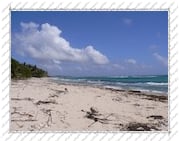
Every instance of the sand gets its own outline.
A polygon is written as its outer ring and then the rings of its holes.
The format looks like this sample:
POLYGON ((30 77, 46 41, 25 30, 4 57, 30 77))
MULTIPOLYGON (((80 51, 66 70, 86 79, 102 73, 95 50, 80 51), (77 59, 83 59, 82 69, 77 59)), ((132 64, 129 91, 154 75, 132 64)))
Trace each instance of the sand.
POLYGON ((110 88, 101 88, 93 86, 86 86, 70 84, 60 84, 56 83, 49 78, 32 78, 25 80, 12 80, 10 94, 10 131, 168 131, 168 103, 167 96, 163 96, 152 94, 145 94, 142 92, 135 91, 117 90, 110 88))

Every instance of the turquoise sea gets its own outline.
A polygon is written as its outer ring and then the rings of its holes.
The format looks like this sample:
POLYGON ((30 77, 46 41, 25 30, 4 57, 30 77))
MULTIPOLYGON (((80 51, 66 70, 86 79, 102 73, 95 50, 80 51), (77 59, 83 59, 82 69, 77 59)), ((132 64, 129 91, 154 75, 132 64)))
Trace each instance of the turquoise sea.
POLYGON ((168 94, 168 75, 146 75, 144 76, 119 76, 101 77, 74 77, 60 76, 52 77, 53 79, 59 83, 69 83, 85 85, 91 85, 109 87, 119 89, 133 90, 137 90, 149 92, 164 93, 168 94))

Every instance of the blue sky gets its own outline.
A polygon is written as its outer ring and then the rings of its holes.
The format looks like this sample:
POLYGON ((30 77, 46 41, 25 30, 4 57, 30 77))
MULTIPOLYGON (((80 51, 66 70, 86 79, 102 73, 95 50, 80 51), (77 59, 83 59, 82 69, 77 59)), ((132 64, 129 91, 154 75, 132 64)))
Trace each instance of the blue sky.
POLYGON ((50 75, 96 76, 101 75, 110 75, 114 76, 119 75, 143 75, 168 74, 168 11, 99 11, 90 11, 86 12, 72 11, 51 11, 47 12, 41 11, 36 12, 28 11, 13 11, 11 14, 12 49, 12 57, 13 57, 21 62, 25 62, 34 64, 48 71, 50 75))

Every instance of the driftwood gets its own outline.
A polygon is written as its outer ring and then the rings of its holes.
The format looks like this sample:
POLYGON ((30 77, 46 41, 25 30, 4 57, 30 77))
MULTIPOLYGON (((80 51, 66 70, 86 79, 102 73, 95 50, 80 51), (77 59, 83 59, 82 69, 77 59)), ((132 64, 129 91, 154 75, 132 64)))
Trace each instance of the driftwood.
POLYGON ((46 100, 46 101, 39 100, 39 101, 35 103, 36 105, 47 104, 56 104, 58 103, 54 100, 48 100, 50 101, 46 100))
POLYGON ((21 122, 26 121, 38 121, 36 119, 32 119, 34 116, 33 115, 26 112, 21 112, 17 111, 17 107, 13 107, 14 110, 15 111, 11 112, 11 116, 12 115, 16 114, 21 116, 24 117, 28 118, 26 119, 11 119, 11 121, 23 121, 21 122))
POLYGON ((86 111, 82 110, 81 111, 86 113, 85 117, 89 119, 91 119, 95 122, 93 122, 89 125, 87 126, 90 127, 97 122, 99 122, 103 124, 108 124, 108 121, 112 121, 106 118, 108 118, 108 117, 112 115, 113 114, 110 114, 105 117, 104 115, 100 114, 98 110, 96 108, 92 107, 91 106, 90 111, 86 111))
POLYGON ((12 112, 11 115, 16 114, 20 115, 21 116, 26 116, 30 118, 31 117, 33 117, 33 115, 25 112, 24 113, 18 112, 12 112))
POLYGON ((33 101, 34 99, 29 97, 27 98, 20 98, 22 99, 18 98, 11 98, 11 100, 21 101, 22 100, 33 101))
POLYGON ((24 119, 26 120, 20 119, 11 119, 11 121, 16 121, 25 122, 34 121, 38 121, 35 119, 24 119))
POLYGON ((132 93, 141 93, 141 91, 137 90, 130 90, 127 92, 132 93))
POLYGON ((157 115, 150 115, 152 116, 148 116, 147 118, 160 119, 164 119, 163 116, 157 115))

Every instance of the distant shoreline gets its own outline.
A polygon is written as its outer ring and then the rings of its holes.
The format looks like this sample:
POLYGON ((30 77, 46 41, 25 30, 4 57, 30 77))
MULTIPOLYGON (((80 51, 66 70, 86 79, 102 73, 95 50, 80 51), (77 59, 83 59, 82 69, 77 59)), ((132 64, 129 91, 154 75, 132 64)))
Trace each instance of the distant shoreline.
POLYGON ((82 85, 86 85, 105 88, 111 88, 119 90, 124 90, 129 91, 131 90, 140 91, 143 93, 157 93, 161 95, 167 95, 168 93, 168 75, 156 75, 148 76, 150 75, 147 75, 143 76, 118 76, 114 77, 110 76, 100 77, 72 77, 64 76, 56 77, 58 76, 52 77, 48 77, 51 79, 60 84, 67 84, 82 85))
POLYGON ((79 86, 83 86, 92 87, 96 88, 109 90, 116 91, 131 92, 136 92, 141 94, 152 95, 164 96, 168 97, 168 93, 163 92, 147 91, 143 91, 139 89, 140 90, 130 89, 122 89, 117 87, 109 86, 101 86, 93 84, 94 85, 86 84, 79 83, 63 82, 59 82, 52 80, 54 79, 48 78, 51 79, 49 80, 58 84, 66 85, 69 86, 67 85, 79 86))

